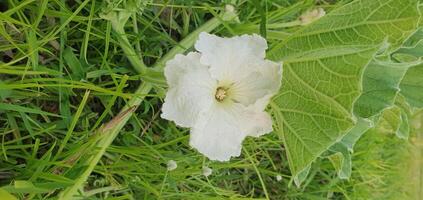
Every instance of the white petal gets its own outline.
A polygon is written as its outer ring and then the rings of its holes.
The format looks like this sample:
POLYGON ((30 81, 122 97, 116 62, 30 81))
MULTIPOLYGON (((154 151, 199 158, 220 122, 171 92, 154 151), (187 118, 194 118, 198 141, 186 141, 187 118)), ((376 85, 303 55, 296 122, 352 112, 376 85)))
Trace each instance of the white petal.
POLYGON ((212 79, 208 70, 207 66, 203 65, 199 62, 200 55, 197 53, 191 53, 186 56, 178 55, 167 63, 165 69, 165 75, 169 85, 169 89, 166 95, 164 104, 163 104, 161 117, 169 120, 173 120, 177 125, 184 127, 192 127, 196 120, 202 112, 208 110, 214 100, 214 96, 216 85, 216 81, 212 79))
POLYGON ((223 38, 204 32, 200 34, 199 39, 194 46, 201 54, 201 62, 206 65, 210 65, 210 72, 213 78, 222 81, 232 80, 235 78, 241 78, 246 76, 253 70, 253 66, 249 65, 252 61, 264 59, 267 46, 266 40, 257 34, 237 36, 230 38, 223 38))
MULTIPOLYGON (((253 104, 264 97, 266 97, 266 99, 270 99, 268 95, 272 96, 277 93, 279 89, 281 84, 282 70, 282 65, 271 61, 263 60, 258 62, 254 63, 256 71, 254 71, 247 76, 236 82, 232 86, 234 94, 233 99, 247 106, 253 104)), ((265 107, 268 103, 268 102, 263 102, 265 107)))
POLYGON ((214 104, 210 109, 208 113, 199 118, 199 119, 195 125, 191 130, 190 145, 195 148, 201 153, 209 158, 210 160, 227 161, 233 156, 239 156, 241 152, 241 145, 245 136, 237 125, 236 117, 231 112, 232 109, 226 108, 220 105, 214 104))
POLYGON ((232 157, 238 157, 241 153, 242 142, 246 136, 259 136, 272 131, 272 122, 270 116, 263 111, 257 111, 255 106, 246 107, 241 104, 236 103, 232 103, 228 105, 224 105, 217 103, 212 106, 207 114, 202 116, 191 130, 190 145, 212 160, 227 161, 232 157))
POLYGON ((258 107, 254 105, 251 105, 243 111, 243 113, 239 115, 238 123, 243 133, 249 136, 258 137, 267 133, 269 133, 273 131, 272 124, 272 120, 270 115, 264 111, 263 110, 259 110, 257 109, 258 107))

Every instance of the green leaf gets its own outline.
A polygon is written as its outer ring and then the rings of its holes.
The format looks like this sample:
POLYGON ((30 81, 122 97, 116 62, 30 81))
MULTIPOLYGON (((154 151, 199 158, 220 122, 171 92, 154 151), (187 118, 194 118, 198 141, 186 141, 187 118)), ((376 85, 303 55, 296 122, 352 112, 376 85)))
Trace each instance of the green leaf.
POLYGON ((277 123, 278 131, 283 136, 291 173, 295 176, 308 167, 311 163, 331 146, 342 138, 356 123, 356 119, 352 112, 353 105, 361 92, 362 71, 373 58, 382 45, 389 44, 387 51, 398 48, 409 35, 415 31, 419 17, 416 0, 392 0, 386 1, 364 0, 357 0, 334 10, 326 16, 293 34, 271 49, 268 56, 272 60, 284 62, 284 67, 282 85, 280 92, 274 100, 282 117, 277 123))
POLYGON ((399 86, 401 81, 409 68, 410 67, 419 64, 419 62, 401 63, 394 63, 391 61, 382 61, 374 60, 369 64, 364 72, 363 79, 363 91, 361 95, 354 105, 354 114, 359 117, 368 118, 376 115, 380 113, 384 109, 393 105, 397 94, 399 91, 399 86))
POLYGON ((25 106, 16 105, 3 103, 0 103, 0 111, 14 111, 26 113, 30 113, 42 115, 52 116, 57 117, 62 117, 59 115, 43 111, 39 109, 25 107, 25 106))
MULTIPOLYGON (((56 189, 62 188, 70 184, 69 183, 51 182, 38 183, 34 183, 30 181, 22 180, 15 180, 13 185, 8 185, 1 188, 8 192, 13 193, 38 194, 36 193, 48 193, 53 191, 56 189)), ((0 197, 4 197, 2 196, 0 196, 0 197)))
POLYGON ((374 121, 372 120, 365 119, 359 118, 356 125, 336 144, 339 144, 346 147, 346 150, 347 148, 349 152, 353 152, 353 149, 355 144, 367 130, 374 126, 374 121))
POLYGON ((405 75, 400 85, 401 92, 400 93, 405 97, 407 101, 412 107, 416 107, 421 108, 423 107, 423 64, 416 66, 410 68, 405 75))
POLYGON ((1 79, 0 81, 0 99, 2 99, 2 100, 7 98, 11 96, 13 92, 13 91, 14 90, 5 88, 6 83, 4 83, 1 79))
POLYGON ((356 142, 360 139, 362 135, 370 129, 374 125, 373 120, 359 118, 356 125, 337 143, 330 147, 328 151, 328 158, 338 172, 338 177, 341 179, 349 179, 352 169, 352 164, 351 160, 354 146, 356 142))
POLYGON ((398 95, 396 99, 395 106, 399 108, 400 110, 400 115, 401 123, 400 123, 398 131, 395 133, 397 137, 401 138, 402 139, 408 139, 410 132, 410 124, 409 122, 412 117, 412 109, 408 103, 407 103, 405 98, 401 95, 398 95))
POLYGON ((308 166, 296 175, 294 177, 294 179, 293 179, 296 186, 299 187, 301 186, 301 183, 305 181, 310 171, 311 167, 311 165, 308 165, 308 166))
POLYGON ((397 105, 385 110, 382 114, 377 124, 376 128, 380 133, 389 134, 395 134, 398 138, 407 140, 409 136, 410 132, 410 124, 409 122, 410 116, 407 108, 401 107, 401 105, 397 105))
POLYGON ((340 148, 335 150, 337 151, 337 152, 329 156, 328 158, 331 162, 337 172, 339 178, 342 179, 349 179, 350 175, 351 177, 352 167, 351 154, 346 148, 342 146, 337 146, 340 148))
POLYGON ((393 57, 397 59, 397 60, 404 61, 416 60, 421 57, 423 57, 423 29, 420 29, 415 33, 406 41, 402 47, 395 52, 393 53, 393 57))
MULTIPOLYGON (((412 107, 416 107, 420 108, 423 107, 423 64, 420 64, 409 69, 405 75, 400 85, 401 93, 412 107)), ((398 60, 401 61, 415 60, 422 59, 423 55, 423 28, 420 28, 417 32, 412 35, 404 44, 402 48, 393 53, 393 57, 398 60)))
POLYGON ((393 107, 387 109, 382 113, 380 118, 376 126, 378 131, 378 132, 386 134, 397 134, 400 128, 400 124, 402 123, 401 113, 401 109, 397 106, 393 106, 393 107))
POLYGON ((17 200, 17 199, 16 197, 12 195, 8 192, 5 190, 1 188, 0 189, 0 198, 1 196, 3 200, 17 200))
POLYGON ((15 182, 14 180, 14 185, 9 187, 3 187, 10 192, 27 193, 42 193, 49 192, 49 189, 44 188, 36 186, 30 181, 20 180, 16 180, 15 182))
POLYGON ((76 55, 72 52, 71 48, 66 48, 63 54, 63 56, 65 60, 67 65, 71 70, 72 73, 71 74, 72 79, 77 80, 75 81, 80 81, 80 80, 85 78, 85 70, 83 66, 79 60, 77 59, 76 55))
POLYGON ((396 136, 399 138, 407 140, 409 136, 410 132, 410 129, 409 118, 406 114, 405 112, 401 111, 400 118, 401 116, 401 123, 399 129, 396 133, 396 136))

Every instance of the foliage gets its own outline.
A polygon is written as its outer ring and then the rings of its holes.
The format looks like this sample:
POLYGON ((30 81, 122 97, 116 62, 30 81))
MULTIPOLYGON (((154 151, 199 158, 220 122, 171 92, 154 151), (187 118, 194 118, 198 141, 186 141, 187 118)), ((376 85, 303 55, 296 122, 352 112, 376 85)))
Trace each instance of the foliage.
POLYGON ((316 1, 310 0, 226 1, 138 1, 134 0, 114 1, 87 0, 65 1, 8 0, 0 2, 0 115, 1 156, 0 161, 0 194, 12 200, 11 194, 21 199, 108 199, 240 199, 244 198, 295 199, 418 199, 421 170, 421 132, 423 99, 422 26, 421 18, 422 2, 417 0, 338 0, 316 1), (163 80, 162 69, 164 63, 176 54, 192 49, 192 45, 200 31, 212 32, 224 36, 256 33, 266 37, 270 47, 267 58, 284 63, 282 87, 269 108, 274 117, 275 133, 253 140, 245 140, 242 156, 229 162, 210 162, 188 146, 188 131, 159 118, 159 113, 166 86, 163 80), (301 14, 316 7, 324 8, 327 15, 306 26, 302 26, 298 19, 301 14), (168 172, 165 165, 170 160, 176 160, 178 168, 168 172), (204 165, 214 170, 207 178, 201 174, 204 165), (234 5, 235 11, 225 8, 226 4, 234 5), (281 181, 276 180, 277 175, 283 176, 281 181))

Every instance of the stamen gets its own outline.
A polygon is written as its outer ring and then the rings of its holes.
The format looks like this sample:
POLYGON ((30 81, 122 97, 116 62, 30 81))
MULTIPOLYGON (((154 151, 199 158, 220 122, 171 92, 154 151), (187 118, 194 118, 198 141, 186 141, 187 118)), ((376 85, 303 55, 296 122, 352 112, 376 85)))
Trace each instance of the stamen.
POLYGON ((220 102, 224 100, 227 95, 227 93, 226 89, 222 87, 218 87, 216 90, 215 97, 216 100, 220 102))

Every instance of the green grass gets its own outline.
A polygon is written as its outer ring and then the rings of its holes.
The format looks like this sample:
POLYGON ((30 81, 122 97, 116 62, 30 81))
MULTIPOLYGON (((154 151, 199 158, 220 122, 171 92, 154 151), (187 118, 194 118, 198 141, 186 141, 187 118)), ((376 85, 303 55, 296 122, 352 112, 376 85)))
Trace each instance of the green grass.
MULTIPOLYGON (((353 162, 353 172, 350 181, 340 180, 329 161, 321 158, 312 166, 310 174, 302 187, 298 188, 292 182, 282 140, 275 132, 258 139, 248 139, 244 142, 243 155, 228 162, 211 162, 188 146, 188 130, 176 127, 173 123, 159 118, 160 108, 166 88, 160 70, 166 60, 192 46, 193 38, 199 29, 225 36, 253 33, 265 35, 271 46, 300 28, 293 23, 302 12, 314 6, 314 1, 277 0, 271 1, 233 1, 238 12, 239 24, 222 19, 223 7, 228 1, 157 1, 140 4, 138 9, 134 10, 122 30, 118 30, 111 22, 100 18, 100 14, 111 9, 112 4, 97 0, 23 0, 0 1, 0 108, 0 187, 22 199, 47 199, 77 195, 84 199, 267 199, 410 199, 419 192, 419 188, 410 189, 407 184, 413 184, 408 169, 419 169, 418 164, 409 161, 422 156, 416 152, 421 151, 421 136, 413 134, 413 144, 397 138, 393 135, 381 134, 374 130, 369 131, 357 144, 353 162), (169 172, 165 169, 168 160, 176 160, 179 168, 169 172), (207 178, 201 174, 203 165, 213 169, 213 174, 207 178), (281 181, 276 180, 277 174, 283 177, 281 181)), ((320 1, 319 5, 329 11, 347 1, 320 1)), ((115 1, 120 3, 113 6, 125 8, 125 1, 115 1)), ((420 133, 422 128, 416 127, 413 133, 420 133)))

